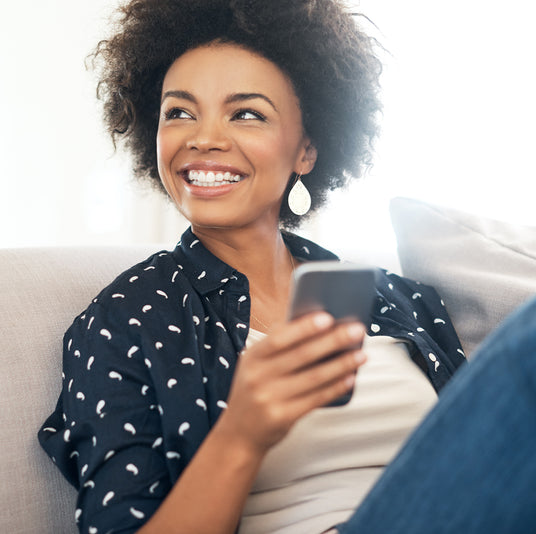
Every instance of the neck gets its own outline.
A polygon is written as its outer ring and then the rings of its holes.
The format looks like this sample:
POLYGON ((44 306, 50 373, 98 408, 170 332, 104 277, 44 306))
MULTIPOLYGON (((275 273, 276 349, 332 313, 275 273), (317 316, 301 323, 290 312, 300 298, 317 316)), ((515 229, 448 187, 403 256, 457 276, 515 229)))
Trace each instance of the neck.
POLYGON ((291 258, 278 227, 269 228, 220 229, 193 227, 193 231, 207 249, 220 259, 248 277, 251 286, 264 279, 273 281, 282 273, 288 273, 291 269, 291 258))
POLYGON ((294 267, 294 261, 283 240, 280 230, 276 227, 262 230, 256 229, 245 229, 228 231, 221 229, 209 229, 196 227, 192 228, 194 232, 207 249, 223 261, 243 274, 248 278, 252 305, 251 312, 251 321, 252 327, 266 332, 268 326, 284 321, 287 314, 287 310, 292 272, 294 267))

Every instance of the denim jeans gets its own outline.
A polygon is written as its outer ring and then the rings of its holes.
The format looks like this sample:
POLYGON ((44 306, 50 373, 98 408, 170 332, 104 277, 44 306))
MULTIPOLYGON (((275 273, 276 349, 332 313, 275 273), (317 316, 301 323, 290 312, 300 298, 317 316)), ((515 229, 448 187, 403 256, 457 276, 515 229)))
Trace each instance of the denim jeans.
POLYGON ((505 534, 536 533, 536 300, 532 300, 512 315, 481 346, 470 363, 464 365, 440 394, 438 403, 413 434, 349 521, 337 528, 341 534, 476 534, 505 534))

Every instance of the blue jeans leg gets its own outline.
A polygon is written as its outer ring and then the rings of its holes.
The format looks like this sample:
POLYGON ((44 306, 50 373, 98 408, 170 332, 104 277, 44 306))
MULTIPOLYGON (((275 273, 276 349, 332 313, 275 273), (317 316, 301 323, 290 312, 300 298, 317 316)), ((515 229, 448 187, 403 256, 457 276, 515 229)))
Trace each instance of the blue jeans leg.
POLYGON ((503 324, 482 346, 469 364, 465 364, 441 393, 437 404, 413 434, 350 520, 339 528, 340 534, 461 534, 507 534, 536 533, 536 299, 509 317, 503 324))

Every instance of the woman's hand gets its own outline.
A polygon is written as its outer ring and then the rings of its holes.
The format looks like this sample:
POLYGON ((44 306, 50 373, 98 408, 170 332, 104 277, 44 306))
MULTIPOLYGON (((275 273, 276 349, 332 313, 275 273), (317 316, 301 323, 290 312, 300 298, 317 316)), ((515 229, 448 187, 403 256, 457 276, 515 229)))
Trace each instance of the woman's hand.
POLYGON ((367 359, 360 349, 365 335, 365 327, 359 323, 336 324, 331 316, 321 312, 299 318, 276 329, 264 339, 242 353, 237 366, 228 402, 228 408, 220 418, 219 427, 223 426, 235 436, 241 437, 263 455, 286 435, 295 422, 313 409, 326 405, 349 391, 353 386, 357 369, 367 359))

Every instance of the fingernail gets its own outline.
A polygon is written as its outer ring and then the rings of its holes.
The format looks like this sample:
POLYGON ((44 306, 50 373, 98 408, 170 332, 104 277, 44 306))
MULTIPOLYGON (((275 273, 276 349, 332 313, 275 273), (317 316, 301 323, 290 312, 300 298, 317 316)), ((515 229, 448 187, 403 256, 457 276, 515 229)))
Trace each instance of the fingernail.
POLYGON ((351 339, 360 340, 364 333, 364 329, 361 325, 357 324, 352 324, 347 327, 347 332, 351 339))
POLYGON ((367 358, 365 353, 362 351, 355 351, 354 354, 354 358, 357 364, 361 365, 362 364, 366 361, 367 358))
POLYGON ((349 375, 345 380, 346 383, 349 388, 354 386, 356 377, 355 373, 351 375, 349 375))
POLYGON ((333 320, 332 316, 326 313, 319 313, 315 315, 313 320, 315 325, 320 328, 326 328, 332 324, 333 320))

